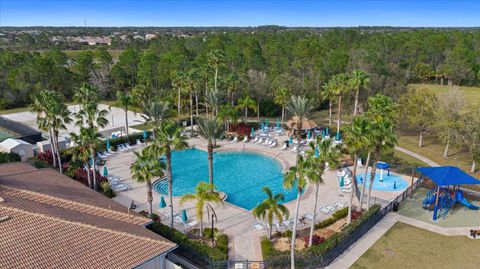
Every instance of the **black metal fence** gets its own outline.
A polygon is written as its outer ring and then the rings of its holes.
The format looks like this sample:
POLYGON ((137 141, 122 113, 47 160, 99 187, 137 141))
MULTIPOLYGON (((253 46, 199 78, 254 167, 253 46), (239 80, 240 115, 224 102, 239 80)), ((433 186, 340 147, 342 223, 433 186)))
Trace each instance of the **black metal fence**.
POLYGON ((0 127, 1 127, 15 134, 13 138, 17 138, 33 144, 43 140, 42 135, 40 131, 36 130, 31 127, 15 121, 0 116, 0 127))

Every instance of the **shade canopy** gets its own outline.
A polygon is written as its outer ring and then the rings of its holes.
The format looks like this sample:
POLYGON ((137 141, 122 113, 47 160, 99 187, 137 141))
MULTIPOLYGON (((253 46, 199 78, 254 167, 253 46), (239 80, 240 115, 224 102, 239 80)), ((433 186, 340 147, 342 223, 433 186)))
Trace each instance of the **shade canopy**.
POLYGON ((187 214, 185 209, 183 210, 182 211, 182 222, 184 222, 184 223, 188 221, 188 219, 187 214))
POLYGON ((463 171, 457 167, 451 166, 442 166, 440 167, 429 167, 417 168, 417 170, 425 176, 429 178, 433 181, 439 186, 456 185, 480 184, 480 180, 476 179, 475 177, 471 176, 463 171))
POLYGON ((159 207, 161 208, 165 208, 166 207, 166 203, 164 198, 162 195, 160 200, 159 207))
POLYGON ((104 166, 103 171, 103 176, 106 177, 108 176, 108 171, 107 166, 104 166))
MULTIPOLYGON (((318 126, 313 120, 305 119, 304 119, 302 123, 302 130, 308 130, 313 129, 318 126)), ((287 122, 287 126, 292 129, 297 129, 297 124, 298 118, 296 117, 294 117, 287 122)))

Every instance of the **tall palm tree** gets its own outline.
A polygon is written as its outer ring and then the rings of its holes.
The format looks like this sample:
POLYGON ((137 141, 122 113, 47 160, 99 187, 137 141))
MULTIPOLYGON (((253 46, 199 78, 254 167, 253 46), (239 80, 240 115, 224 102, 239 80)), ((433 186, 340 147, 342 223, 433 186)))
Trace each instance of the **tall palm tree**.
POLYGON ((198 97, 197 93, 198 83, 197 84, 198 78, 198 73, 197 69, 193 68, 192 68, 187 72, 186 79, 186 83, 185 81, 186 87, 186 91, 187 91, 189 95, 190 113, 190 119, 191 133, 192 135, 194 130, 193 127, 193 117, 194 111, 193 104, 193 100, 194 94, 197 98, 197 118, 198 116, 198 97))
POLYGON ((162 120, 159 126, 156 130, 156 134, 154 138, 153 143, 145 148, 146 152, 152 156, 156 157, 158 159, 163 154, 165 155, 166 165, 166 174, 168 182, 168 191, 170 206, 170 227, 173 227, 173 201, 172 188, 173 180, 172 176, 171 155, 173 150, 182 150, 188 147, 188 142, 187 144, 188 137, 182 134, 182 130, 180 126, 173 122, 168 120, 162 120))
POLYGON ((149 152, 144 149, 140 152, 134 152, 135 157, 135 161, 130 165, 130 171, 134 180, 140 183, 145 183, 147 190, 147 201, 149 205, 149 214, 151 215, 153 213, 152 200, 153 202, 152 187, 152 179, 156 176, 162 176, 164 173, 164 169, 165 167, 163 163, 158 161, 158 157, 157 159, 156 156, 152 156, 149 152))
POLYGON ((336 75, 332 77, 331 81, 332 85, 331 85, 333 93, 336 97, 338 105, 337 118, 337 133, 340 131, 341 123, 342 101, 342 98, 344 94, 346 94, 349 89, 349 78, 348 74, 341 73, 336 75))
POLYGON ((272 191, 267 187, 263 187, 262 191, 267 195, 267 198, 255 207, 252 212, 253 216, 260 219, 266 220, 267 224, 267 233, 270 239, 272 238, 272 232, 273 218, 275 217, 280 223, 284 219, 288 219, 289 215, 288 208, 281 203, 284 199, 284 194, 280 193, 273 195, 272 191))
POLYGON ((59 130, 65 130, 67 129, 65 124, 71 122, 70 113, 67 106, 63 102, 63 96, 59 93, 55 93, 56 97, 57 95, 56 101, 53 102, 51 113, 51 127, 52 125, 54 139, 53 140, 57 157, 59 168, 59 172, 63 174, 63 168, 60 154, 59 141, 59 130))
POLYGON ((153 99, 148 101, 142 108, 142 112, 141 116, 147 124, 151 125, 153 134, 153 137, 155 137, 155 132, 160 126, 162 121, 170 117, 174 114, 169 103, 167 102, 157 100, 153 99))
POLYGON ((185 90, 187 82, 187 74, 183 72, 178 72, 175 76, 173 80, 172 79, 172 84, 173 88, 177 90, 177 114, 180 115, 181 115, 181 103, 182 97, 181 99, 182 94, 185 90))
POLYGON ((93 170, 93 175, 94 177, 93 182, 90 174, 92 169, 92 164, 94 167, 95 161, 93 157, 97 149, 98 143, 97 132, 97 128, 89 128, 81 126, 79 133, 69 133, 72 139, 78 147, 77 154, 73 156, 74 159, 83 161, 87 171, 87 176, 88 184, 90 188, 96 189, 96 183, 95 170, 93 170))
POLYGON ((285 87, 281 87, 283 88, 279 88, 275 93, 274 97, 274 101, 277 105, 281 105, 282 109, 281 118, 281 122, 282 126, 284 126, 285 112, 286 106, 288 103, 290 99, 291 94, 289 89, 285 87))
POLYGON ((315 199, 313 217, 310 229, 309 242, 309 247, 311 247, 313 238, 314 227, 316 219, 317 210, 318 196, 320 184, 324 184, 323 174, 326 168, 326 163, 331 170, 337 167, 340 161, 342 155, 339 147, 333 144, 333 141, 330 139, 325 139, 322 141, 321 137, 317 137, 317 145, 310 143, 310 148, 306 162, 306 173, 308 181, 315 184, 315 199), (318 151, 318 156, 316 156, 315 149, 316 147, 318 151))
MULTIPOLYGON (((351 223, 351 216, 354 193, 356 193, 355 187, 359 185, 356 184, 357 176, 358 156, 367 149, 368 149, 371 142, 368 138, 369 138, 370 127, 369 120, 364 116, 360 116, 355 118, 354 117, 352 124, 345 129, 344 143, 350 152, 354 157, 354 163, 352 179, 352 187, 349 202, 347 224, 351 223)), ((365 187, 365 180, 363 184, 365 187)))
POLYGON ((284 175, 283 184, 284 188, 288 189, 297 188, 297 196, 295 210, 295 217, 293 226, 292 230, 291 249, 291 268, 294 269, 295 267, 295 258, 294 260, 295 251, 296 231, 298 220, 300 200, 301 193, 302 193, 304 188, 305 188, 308 176, 308 170, 306 169, 307 165, 305 160, 300 155, 297 159, 297 164, 295 167, 291 167, 284 175))
POLYGON ((364 71, 360 70, 354 70, 350 76, 349 85, 355 92, 355 99, 353 115, 356 116, 358 112, 358 102, 360 90, 363 88, 367 88, 368 87, 370 83, 370 79, 369 77, 364 71))
POLYGON ((206 96, 207 106, 211 107, 212 115, 215 119, 216 118, 218 114, 218 111, 223 99, 223 95, 220 91, 216 90, 210 90, 212 91, 208 91, 206 96))
POLYGON ((214 69, 214 90, 216 91, 218 90, 217 86, 218 74, 218 70, 224 63, 226 59, 225 60, 226 57, 223 51, 218 49, 216 49, 208 53, 207 57, 209 66, 214 69))
POLYGON ((204 210, 207 209, 207 215, 213 214, 216 219, 216 213, 211 203, 223 204, 223 200, 220 197, 219 193, 215 192, 211 192, 210 190, 216 188, 211 184, 209 184, 201 180, 195 188, 195 194, 186 194, 181 197, 180 202, 181 205, 188 201, 196 201, 195 206, 197 220, 199 221, 200 225, 200 236, 203 236, 203 220, 204 210))
MULTIPOLYGON (((210 118, 199 118, 197 121, 199 135, 203 137, 207 142, 208 161, 209 165, 209 182, 212 187, 214 183, 213 170, 213 150, 214 146, 213 142, 220 137, 223 132, 217 120, 210 118)), ((214 191, 213 189, 210 191, 214 191)))
POLYGON ((127 136, 128 137, 129 136, 128 123, 128 111, 134 107, 136 103, 135 97, 132 95, 128 93, 124 93, 123 91, 118 91, 117 90, 116 95, 117 100, 116 100, 115 104, 119 106, 124 110, 125 116, 125 128, 127 136))
POLYGON ((391 98, 381 95, 368 98, 368 109, 366 116, 370 122, 371 126, 371 135, 373 143, 373 149, 372 154, 374 159, 370 176, 370 183, 367 204, 367 208, 370 208, 371 193, 373 182, 375 178, 376 168, 377 164, 381 157, 381 153, 385 152, 392 151, 397 141, 396 135, 394 131, 395 125, 395 104, 391 98))
POLYGON ((52 149, 53 161, 53 166, 56 167, 57 165, 57 155, 55 154, 53 130, 50 119, 51 113, 48 112, 51 110, 49 102, 50 91, 46 90, 43 90, 32 96, 33 102, 30 107, 32 112, 36 113, 37 115, 36 121, 38 126, 39 126, 40 130, 44 131, 49 132, 49 136, 50 144, 52 149))
POLYGON ((323 100, 328 100, 329 104, 329 127, 333 126, 332 125, 332 124, 333 104, 335 100, 334 88, 334 84, 330 81, 328 82, 322 86, 323 91, 321 92, 321 96, 323 100))
POLYGON ((247 95, 243 98, 238 99, 236 108, 239 110, 244 110, 244 122, 247 122, 248 114, 248 109, 250 109, 254 111, 255 112, 257 111, 257 107, 256 102, 247 95))

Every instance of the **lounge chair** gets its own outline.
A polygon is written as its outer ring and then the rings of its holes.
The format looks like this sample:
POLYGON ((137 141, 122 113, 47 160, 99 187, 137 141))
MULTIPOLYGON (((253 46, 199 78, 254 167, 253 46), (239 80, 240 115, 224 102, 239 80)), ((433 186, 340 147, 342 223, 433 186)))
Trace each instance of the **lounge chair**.
POLYGON ((124 143, 124 147, 127 149, 132 149, 133 147, 129 145, 131 144, 127 143, 124 143))
POLYGON ((256 230, 263 230, 264 229, 263 225, 262 225, 258 223, 254 224, 252 227, 256 230))
POLYGON ((107 151, 104 151, 102 154, 108 157, 112 155, 112 154, 107 151))
POLYGON ((111 149, 106 149, 106 151, 110 154, 112 155, 116 152, 111 151, 111 149))
POLYGON ((255 138, 250 141, 252 142, 256 142, 258 139, 258 137, 253 137, 255 138))
POLYGON ((309 221, 313 220, 313 215, 309 213, 307 213, 303 215, 303 219, 304 218, 307 220, 311 220, 309 221))
POLYGON ((255 143, 259 144, 263 142, 263 138, 261 138, 255 143))
POLYGON ((292 152, 296 152, 297 150, 297 146, 296 145, 292 147, 294 148, 291 149, 292 152))
POLYGON ((243 140, 242 141, 242 142, 247 143, 248 141, 248 136, 245 136, 243 140))
POLYGON ((235 142, 233 143, 238 142, 238 136, 235 136, 232 142, 235 142))
POLYGON ((275 140, 274 139, 273 143, 270 144, 269 147, 276 147, 277 145, 277 141, 275 140))
POLYGON ((126 150, 123 145, 124 144, 120 144, 117 146, 117 150, 121 152, 124 152, 126 150))
POLYGON ((287 147, 287 144, 283 144, 283 146, 281 148, 282 151, 287 149, 288 145, 287 147))
POLYGON ((334 205, 336 209, 340 209, 345 207, 345 204, 341 204, 337 202, 334 204, 334 205))
POLYGON ((100 159, 105 160, 107 159, 107 156, 105 155, 100 154, 102 153, 97 152, 97 155, 100 159))
POLYGON ((136 144, 141 146, 141 145, 145 144, 139 140, 141 139, 137 139, 136 142, 136 144))
POLYGON ((331 214, 331 211, 329 210, 325 207, 321 207, 320 210, 321 212, 328 215, 331 214))
POLYGON ((118 183, 120 184, 117 184, 110 187, 115 191, 127 191, 129 189, 128 185, 123 183, 118 183))
POLYGON ((271 144, 270 143, 273 141, 269 139, 266 139, 266 140, 263 144, 267 146, 271 144))

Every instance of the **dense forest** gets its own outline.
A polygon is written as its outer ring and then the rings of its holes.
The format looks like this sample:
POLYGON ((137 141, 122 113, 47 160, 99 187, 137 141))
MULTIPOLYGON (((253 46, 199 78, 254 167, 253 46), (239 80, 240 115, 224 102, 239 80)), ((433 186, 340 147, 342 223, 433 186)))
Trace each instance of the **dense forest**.
MULTIPOLYGON (((253 32, 233 31, 198 34, 190 36, 161 35, 147 42, 124 43, 120 54, 113 57, 109 50, 116 46, 92 46, 73 55, 54 46, 50 49, 35 50, 4 48, 0 50, 0 109, 24 106, 30 103, 32 94, 42 89, 48 89, 62 92, 67 99, 71 99, 75 90, 83 83, 90 83, 99 87, 103 99, 114 99, 117 91, 130 91, 135 88, 142 90, 143 96, 161 96, 176 104, 178 95, 188 97, 188 89, 201 93, 218 83, 218 89, 224 92, 232 102, 247 95, 258 101, 261 115, 272 112, 275 91, 286 87, 291 93, 317 97, 322 105, 322 86, 334 75, 359 69, 363 70, 371 78, 368 90, 361 93, 360 104, 365 103, 367 97, 379 93, 396 98, 406 91, 406 84, 413 82, 423 82, 443 84, 478 85, 480 81, 480 31, 474 30, 465 31, 452 29, 411 29, 403 31, 370 31, 358 29, 334 29, 317 32, 305 30, 284 30, 278 29, 253 32), (215 71, 218 71, 218 81, 214 81, 215 71)), ((23 41, 33 46, 41 41, 40 35, 33 37, 23 41)))

